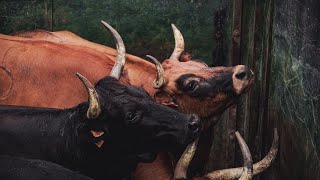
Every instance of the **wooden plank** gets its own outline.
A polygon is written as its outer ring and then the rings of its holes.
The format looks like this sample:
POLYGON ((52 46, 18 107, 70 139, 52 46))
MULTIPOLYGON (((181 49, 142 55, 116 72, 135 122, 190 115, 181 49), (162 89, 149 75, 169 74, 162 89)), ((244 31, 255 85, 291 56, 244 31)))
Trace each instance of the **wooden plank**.
MULTIPOLYGON (((241 26, 241 46, 240 63, 248 66, 255 71, 254 55, 255 45, 255 38, 254 34, 256 27, 255 28, 256 18, 256 1, 243 1, 243 8, 241 26)), ((237 121, 236 128, 242 135, 249 146, 250 150, 251 150, 250 142, 249 137, 249 132, 251 129, 250 125, 250 120, 256 111, 256 110, 251 111, 253 106, 255 109, 259 103, 257 102, 256 98, 256 94, 257 94, 256 90, 259 85, 256 80, 253 88, 245 95, 241 97, 237 107, 237 121), (251 104, 251 99, 255 99, 254 104, 251 104)), ((242 158, 240 150, 236 145, 235 154, 235 165, 239 167, 242 163, 242 158)))
MULTIPOLYGON (((218 10, 215 14, 214 22, 215 28, 215 40, 216 48, 213 53, 214 57, 213 65, 220 65, 229 66, 240 63, 240 42, 242 7, 242 0, 235 0, 229 2, 226 8, 222 8, 218 10), (227 52, 225 51, 227 48, 227 52)), ((218 122, 213 129, 213 138, 214 142, 211 148, 210 158, 206 167, 206 172, 215 169, 219 169, 231 167, 234 165, 235 142, 234 133, 236 130, 236 116, 237 106, 235 105, 226 110, 220 117, 214 117, 218 122)))
POLYGON ((212 66, 221 66, 225 65, 226 61, 226 51, 225 53, 224 48, 226 37, 226 21, 227 11, 226 7, 223 7, 214 12, 214 31, 215 47, 213 50, 213 57, 212 66))
POLYGON ((241 64, 240 63, 240 53, 241 47, 240 49, 241 35, 241 28, 242 10, 242 0, 234 0, 233 3, 233 8, 232 27, 232 42, 231 57, 230 56, 232 64, 233 65, 241 64))
MULTIPOLYGON (((268 151, 272 141, 273 137, 273 128, 278 126, 273 119, 274 118, 270 119, 269 114, 269 98, 270 96, 269 91, 270 87, 271 65, 272 61, 271 56, 272 44, 272 40, 273 32, 272 34, 273 24, 273 19, 274 1, 270 0, 265 2, 267 3, 263 6, 265 10, 265 17, 266 21, 265 25, 266 25, 264 29, 266 30, 264 37, 265 46, 265 50, 264 54, 265 58, 264 68, 263 89, 263 94, 261 95, 263 99, 263 104, 264 108, 265 108, 261 117, 262 124, 261 141, 261 145, 260 158, 262 158, 268 151)), ((268 173, 264 173, 261 177, 261 179, 271 180, 273 179, 277 179, 277 171, 275 163, 271 167, 268 173)))
MULTIPOLYGON (((256 77, 254 88, 244 97, 243 97, 239 106, 238 117, 239 117, 237 127, 243 135, 250 149, 253 159, 255 162, 259 160, 266 154, 265 150, 270 148, 263 142, 268 142, 268 146, 272 141, 272 135, 273 125, 268 123, 269 86, 270 82, 270 67, 271 61, 270 54, 272 34, 272 18, 273 0, 257 0, 253 2, 246 1, 244 4, 245 11, 243 17, 244 19, 242 25, 243 32, 242 33, 242 64, 248 65, 250 67, 254 70, 256 77)), ((242 158, 238 149, 236 151, 236 164, 241 166, 242 158)), ((271 174, 264 173, 268 178, 265 179, 272 179, 271 174)), ((260 179, 258 175, 255 179, 260 179)))
MULTIPOLYGON (((232 46, 230 56, 231 64, 234 65, 240 64, 241 60, 240 52, 241 48, 240 46, 241 42, 241 28, 242 12, 242 8, 243 4, 242 0, 234 0, 233 3, 233 7, 232 28, 232 46)), ((236 129, 237 113, 237 105, 232 105, 228 110, 228 117, 226 120, 226 125, 227 123, 226 130, 227 131, 226 138, 227 136, 226 143, 226 159, 225 168, 234 166, 235 156, 235 147, 236 149, 235 141, 234 132, 238 130, 236 129)))

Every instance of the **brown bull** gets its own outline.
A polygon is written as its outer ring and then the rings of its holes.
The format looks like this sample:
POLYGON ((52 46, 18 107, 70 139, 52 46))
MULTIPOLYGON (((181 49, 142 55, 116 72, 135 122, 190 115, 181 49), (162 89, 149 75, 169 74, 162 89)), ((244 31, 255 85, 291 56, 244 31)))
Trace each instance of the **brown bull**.
MULTIPOLYGON (((87 41, 69 32, 64 31, 60 32, 34 31, 25 33, 20 33, 13 36, 0 35, 0 85, 0 104, 50 107, 55 108, 62 108, 71 107, 87 99, 87 92, 78 90, 83 85, 73 76, 77 72, 83 74, 92 82, 96 82, 110 72, 116 56, 116 50, 111 48, 87 41)), ((184 50, 183 38, 178 29, 173 26, 176 44, 175 49, 170 58, 165 60, 162 64, 156 67, 151 63, 133 55, 126 55, 126 63, 121 81, 128 84, 138 86, 143 88, 160 103, 177 108, 180 111, 187 113, 194 113, 202 117, 209 117, 220 113, 230 105, 243 93, 250 87, 253 81, 253 74, 250 69, 242 65, 231 67, 215 67, 211 68, 199 61, 192 61, 189 56, 181 55, 184 50)), ((160 177, 167 179, 172 177, 173 171, 170 160, 166 154, 161 154, 154 163, 141 165, 136 174, 137 178, 142 177, 148 180, 148 173, 152 172, 152 177, 160 177)))

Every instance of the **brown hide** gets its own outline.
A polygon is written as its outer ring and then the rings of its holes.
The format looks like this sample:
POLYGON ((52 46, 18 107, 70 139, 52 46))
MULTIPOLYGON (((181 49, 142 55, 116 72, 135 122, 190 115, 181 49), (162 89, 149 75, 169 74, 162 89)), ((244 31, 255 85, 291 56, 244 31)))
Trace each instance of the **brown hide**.
MULTIPOLYGON (((56 108, 64 108, 71 107, 79 103, 87 100, 87 94, 81 83, 77 79, 75 74, 78 72, 87 77, 91 83, 95 83, 100 79, 109 74, 113 65, 116 51, 112 48, 87 41, 72 33, 67 31, 55 32, 39 31, 35 31, 15 34, 15 37, 12 36, 0 35, 0 96, 0 104, 47 107, 56 108)), ((197 97, 193 97, 185 94, 176 88, 175 82, 181 75, 191 73, 204 78, 212 77, 220 72, 225 70, 234 71, 233 67, 208 68, 203 63, 186 60, 183 62, 166 60, 163 64, 166 76, 165 77, 167 83, 163 89, 173 94, 176 101, 174 103, 167 99, 169 105, 177 106, 177 110, 188 113, 194 113, 200 116, 205 117, 219 113, 233 101, 225 101, 226 95, 222 94, 199 101, 197 97)), ((162 92, 162 90, 155 90, 152 86, 153 81, 156 77, 154 65, 138 57, 127 54, 127 58, 121 82, 142 87, 152 96, 157 92, 162 92)), ((172 177, 173 173, 172 163, 169 157, 163 153, 152 163, 139 165, 135 174, 135 179, 166 179, 172 177)), ((165 104, 162 99, 155 98, 159 102, 165 104)))
MULTIPOLYGON (((79 72, 88 78, 91 82, 95 83, 100 79, 109 74, 113 65, 115 50, 111 48, 107 48, 109 51, 100 52, 93 49, 80 46, 71 45, 72 43, 58 44, 53 42, 60 42, 50 36, 52 42, 39 40, 0 35, 0 73, 5 76, 0 77, 1 83, 0 102, 1 104, 61 108, 72 107, 87 100, 87 94, 81 83, 77 79, 75 73, 79 72)), ((127 61, 124 72, 125 78, 121 78, 122 82, 131 84, 145 88, 149 92, 153 93, 153 88, 147 88, 144 84, 146 80, 139 77, 148 77, 151 83, 155 76, 153 71, 154 67, 151 63, 141 60, 138 57, 130 56, 139 59, 130 64, 130 57, 127 57, 127 61), (146 71, 127 71, 127 69, 135 69, 131 66, 136 66, 145 67, 146 71), (148 73, 148 76, 144 76, 144 73, 148 73)))
POLYGON ((95 82, 103 77, 109 71, 112 66, 112 61, 101 61, 106 59, 103 54, 87 49, 87 53, 83 53, 81 48, 74 46, 66 45, 62 46, 50 42, 38 41, 23 41, 11 40, 9 41, 1 41, 0 45, 2 49, 0 52, 0 66, 9 71, 8 75, 13 81, 11 90, 3 89, 8 92, 5 96, 1 97, 0 103, 2 104, 47 107, 60 108, 72 107, 87 100, 87 94, 81 83, 77 79, 74 73, 79 72, 87 77, 91 82, 95 82), (88 59, 92 60, 92 62, 85 61, 88 59), (68 94, 73 96, 65 96, 68 94), (107 63, 110 63, 108 68, 107 63))
POLYGON ((134 173, 134 179, 141 180, 148 180, 152 179, 159 180, 168 180, 173 178, 173 174, 174 166, 169 157, 167 153, 158 153, 156 160, 152 163, 139 163, 134 173))

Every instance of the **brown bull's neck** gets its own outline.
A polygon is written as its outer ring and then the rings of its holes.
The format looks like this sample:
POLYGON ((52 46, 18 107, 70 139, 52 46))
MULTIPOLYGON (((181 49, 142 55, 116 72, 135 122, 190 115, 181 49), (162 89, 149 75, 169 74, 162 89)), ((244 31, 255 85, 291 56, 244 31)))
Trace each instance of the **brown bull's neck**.
MULTIPOLYGON (((41 30, 42 31, 33 31, 15 34, 16 38, 23 37, 27 37, 30 39, 39 40, 43 40, 63 44, 71 45, 80 46, 94 50, 100 52, 106 56, 110 59, 114 61, 117 53, 117 51, 113 48, 89 41, 80 37, 73 33, 68 31, 49 32, 41 30)), ((128 54, 126 54, 125 70, 121 79, 125 83, 127 83, 135 86, 144 88, 149 94, 152 98, 155 92, 153 88, 153 82, 156 76, 156 70, 155 66, 151 63, 139 57, 128 54)))
POLYGON ((140 87, 146 90, 151 97, 153 97, 156 91, 153 87, 153 82, 156 78, 156 71, 155 67, 152 63, 148 62, 147 61, 133 56, 132 57, 128 56, 127 59, 123 75, 129 82, 127 82, 134 86, 140 87))
MULTIPOLYGON (((123 75, 124 78, 120 78, 123 82, 128 83, 135 86, 144 88, 149 94, 152 98, 155 93, 155 89, 153 87, 153 82, 156 77, 156 70, 155 65, 143 59, 133 55, 126 54, 126 61, 124 70, 123 75)), ((66 44, 82 46, 88 48, 95 50, 105 55, 110 59, 114 61, 117 53, 115 49, 102 45, 88 41, 70 32, 66 31, 59 31, 50 33, 51 38, 48 39, 48 33, 42 33, 44 35, 38 35, 42 32, 36 32, 37 38, 42 36, 47 40, 61 43, 66 44)))

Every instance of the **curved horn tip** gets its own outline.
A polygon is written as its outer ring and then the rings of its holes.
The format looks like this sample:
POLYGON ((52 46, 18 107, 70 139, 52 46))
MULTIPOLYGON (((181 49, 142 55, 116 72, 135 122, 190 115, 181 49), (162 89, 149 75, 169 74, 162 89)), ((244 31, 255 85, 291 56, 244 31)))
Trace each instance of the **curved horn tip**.
POLYGON ((119 80, 125 65, 126 57, 125 58, 126 51, 124 43, 120 35, 114 28, 104 21, 101 21, 101 22, 112 34, 116 43, 117 54, 116 57, 114 65, 109 75, 110 76, 115 78, 119 80))
POLYGON ((197 148, 198 142, 199 139, 197 137, 197 139, 188 145, 183 153, 180 158, 176 165, 176 167, 174 171, 174 179, 187 179, 187 171, 191 161, 192 160, 194 155, 197 148))
POLYGON ((249 149, 246 143, 238 131, 236 131, 235 134, 237 139, 242 153, 243 159, 243 172, 239 180, 248 180, 252 179, 253 173, 253 163, 251 154, 249 149))
POLYGON ((87 78, 78 72, 76 74, 77 76, 83 83, 86 87, 87 88, 94 88, 94 87, 87 78))
POLYGON ((177 29, 178 30, 176 26, 172 23, 171 22, 171 26, 173 29, 177 29))
POLYGON ((158 60, 156 58, 150 55, 146 55, 146 57, 150 58, 151 60, 155 60, 153 59, 158 60))
POLYGON ((173 24, 171 24, 171 25, 173 32, 175 41, 175 45, 172 55, 171 53, 170 59, 174 60, 179 61, 179 59, 183 51, 184 51, 185 45, 183 36, 179 29, 173 24))
POLYGON ((104 23, 102 24, 107 23, 105 21, 101 20, 101 23, 104 23))
POLYGON ((153 87, 156 89, 158 89, 162 87, 165 83, 164 73, 164 69, 163 69, 162 65, 157 59, 150 55, 146 55, 146 57, 150 58, 156 66, 157 74, 157 76, 153 83, 153 87))
POLYGON ((145 56, 152 60, 154 64, 159 65, 157 64, 161 64, 156 58, 150 55, 147 55, 145 56))
POLYGON ((101 19, 101 23, 106 26, 111 27, 111 25, 110 25, 104 21, 102 20, 101 19))
POLYGON ((101 111, 100 106, 98 95, 96 91, 93 86, 88 79, 81 74, 77 72, 76 74, 77 76, 82 82, 86 88, 87 90, 89 102, 89 106, 87 112, 87 116, 89 119, 93 119, 98 117, 101 111))

